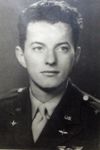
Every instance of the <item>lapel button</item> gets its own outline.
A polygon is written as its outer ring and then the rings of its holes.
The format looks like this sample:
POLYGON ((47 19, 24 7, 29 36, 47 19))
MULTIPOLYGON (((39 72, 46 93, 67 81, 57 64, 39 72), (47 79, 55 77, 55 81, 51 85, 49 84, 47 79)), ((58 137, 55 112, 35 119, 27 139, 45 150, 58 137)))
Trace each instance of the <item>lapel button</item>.
POLYGON ((20 88, 16 91, 19 93, 20 93, 26 88, 20 88))
POLYGON ((83 97, 84 102, 85 101, 88 101, 89 100, 89 96, 85 94, 83 97))

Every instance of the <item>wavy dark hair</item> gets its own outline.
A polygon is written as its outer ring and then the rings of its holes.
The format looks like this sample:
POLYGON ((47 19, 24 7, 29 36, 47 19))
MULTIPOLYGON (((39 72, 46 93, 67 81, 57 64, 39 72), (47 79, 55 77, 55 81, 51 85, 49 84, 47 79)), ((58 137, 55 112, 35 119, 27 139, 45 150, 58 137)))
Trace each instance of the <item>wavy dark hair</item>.
POLYGON ((79 34, 81 29, 83 25, 83 23, 82 18, 80 14, 77 10, 77 9, 71 6, 65 1, 61 0, 62 1, 52 0, 40 0, 36 2, 35 2, 29 6, 30 7, 24 9, 19 17, 18 27, 19 31, 19 44, 23 50, 24 48, 24 44, 26 39, 26 35, 27 27, 30 22, 45 21, 46 21, 53 24, 58 22, 62 22, 65 23, 70 24, 70 25, 72 29, 74 45, 76 48, 79 38, 79 34))

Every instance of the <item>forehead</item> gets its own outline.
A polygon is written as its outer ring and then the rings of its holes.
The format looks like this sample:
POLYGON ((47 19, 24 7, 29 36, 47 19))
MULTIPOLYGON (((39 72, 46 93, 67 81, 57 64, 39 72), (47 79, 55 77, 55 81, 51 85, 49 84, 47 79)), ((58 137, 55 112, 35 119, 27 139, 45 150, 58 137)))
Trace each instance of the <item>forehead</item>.
POLYGON ((30 22, 27 27, 27 33, 26 38, 33 38, 31 37, 36 38, 40 38, 40 39, 45 37, 46 38, 51 38, 49 39, 56 38, 58 37, 59 38, 61 37, 66 38, 66 36, 70 38, 71 38, 72 34, 72 29, 70 25, 65 23, 60 22, 56 23, 52 24, 54 23, 49 23, 45 21, 39 21, 37 22, 30 22))

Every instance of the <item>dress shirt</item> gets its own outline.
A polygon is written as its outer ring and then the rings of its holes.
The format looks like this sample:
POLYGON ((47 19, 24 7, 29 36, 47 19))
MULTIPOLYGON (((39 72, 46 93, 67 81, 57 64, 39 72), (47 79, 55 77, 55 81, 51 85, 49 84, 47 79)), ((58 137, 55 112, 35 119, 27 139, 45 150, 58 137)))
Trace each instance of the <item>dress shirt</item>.
POLYGON ((31 101, 32 113, 32 120, 33 120, 37 110, 41 104, 42 105, 45 106, 43 107, 47 109, 49 117, 50 117, 59 103, 61 99, 63 96, 64 92, 61 93, 57 95, 57 96, 50 100, 46 102, 43 102, 39 101, 32 93, 30 88, 30 97, 31 101))

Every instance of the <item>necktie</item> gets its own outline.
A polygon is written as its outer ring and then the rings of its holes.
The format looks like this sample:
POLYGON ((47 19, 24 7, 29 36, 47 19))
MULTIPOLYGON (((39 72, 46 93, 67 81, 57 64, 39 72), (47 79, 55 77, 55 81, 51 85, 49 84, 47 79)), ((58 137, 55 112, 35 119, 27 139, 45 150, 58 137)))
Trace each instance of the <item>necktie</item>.
POLYGON ((38 108, 35 116, 32 123, 32 128, 33 138, 34 142, 36 142, 45 125, 47 122, 47 121, 49 118, 47 109, 42 105, 40 105, 39 108, 38 108))

